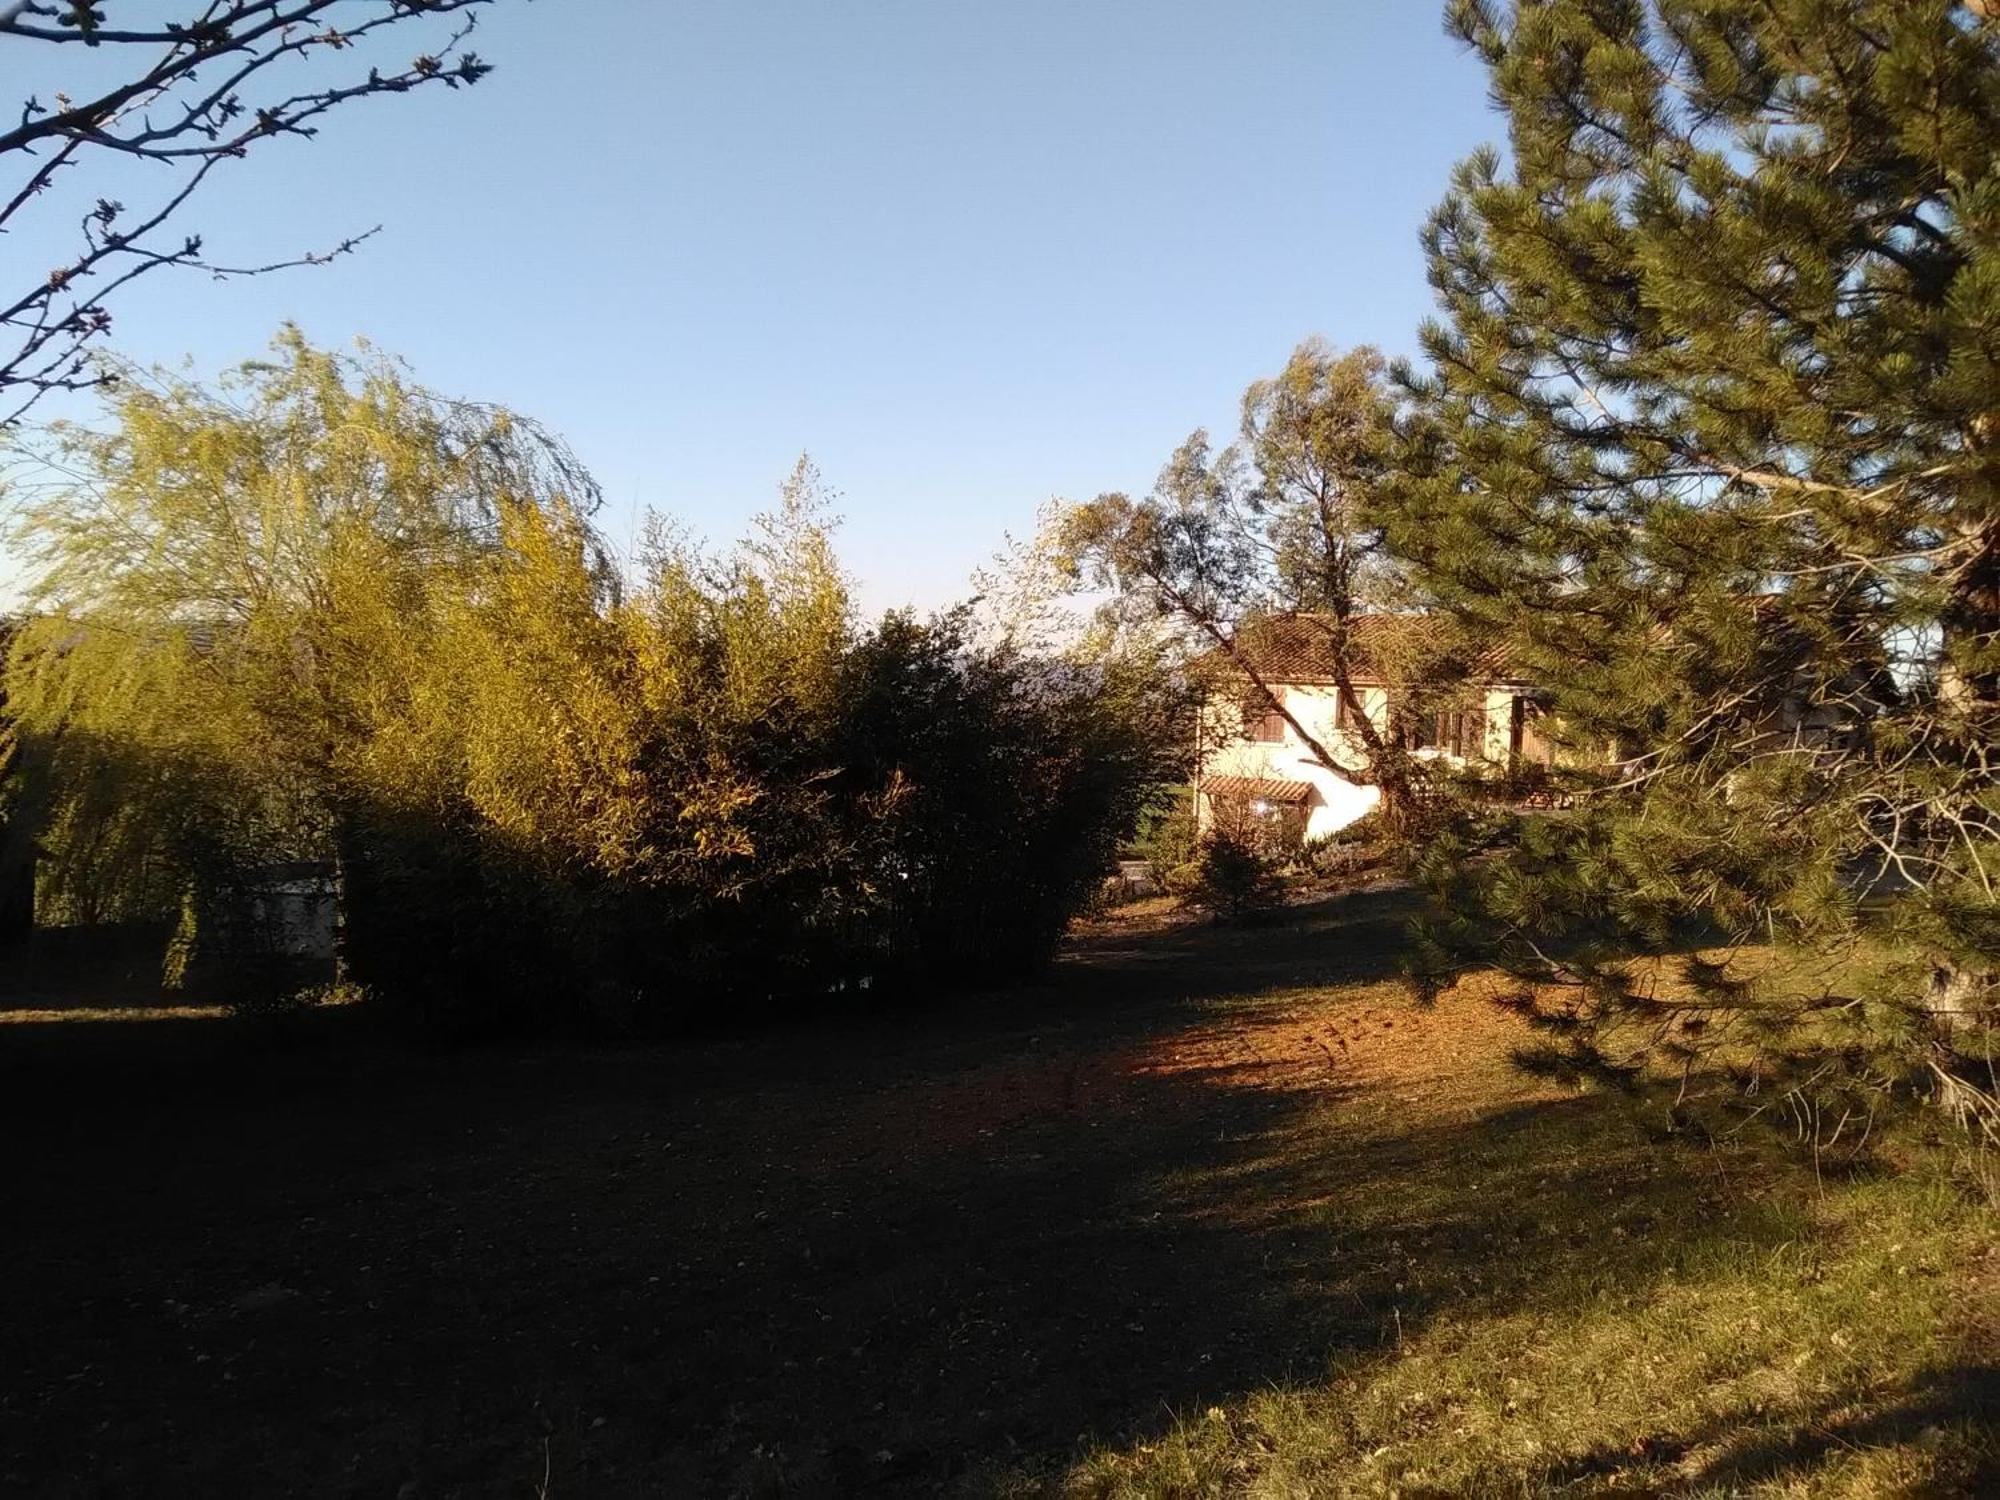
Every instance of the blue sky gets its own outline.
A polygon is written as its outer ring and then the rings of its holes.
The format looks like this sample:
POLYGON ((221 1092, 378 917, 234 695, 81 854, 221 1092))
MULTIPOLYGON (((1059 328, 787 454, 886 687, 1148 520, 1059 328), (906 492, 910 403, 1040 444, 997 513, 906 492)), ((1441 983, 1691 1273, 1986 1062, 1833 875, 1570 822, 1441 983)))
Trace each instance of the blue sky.
POLYGON ((149 361, 191 355, 206 370, 254 354, 286 317, 323 343, 363 334, 408 359, 425 384, 521 408, 566 434, 606 486, 606 529, 622 546, 647 505, 724 540, 764 504, 802 449, 842 495, 843 554, 869 605, 942 603, 1047 498, 1145 487, 1173 445, 1196 425, 1232 429, 1237 394, 1309 334, 1405 352, 1431 301, 1415 236, 1457 158, 1499 133, 1479 67, 1443 35, 1433 0, 702 0, 502 0, 484 14, 476 46, 498 70, 470 93, 375 102, 333 118, 317 143, 283 143, 219 178, 190 219, 221 257, 270 259, 382 221, 383 233, 345 262, 247 283, 157 278, 120 305, 118 347, 149 361))

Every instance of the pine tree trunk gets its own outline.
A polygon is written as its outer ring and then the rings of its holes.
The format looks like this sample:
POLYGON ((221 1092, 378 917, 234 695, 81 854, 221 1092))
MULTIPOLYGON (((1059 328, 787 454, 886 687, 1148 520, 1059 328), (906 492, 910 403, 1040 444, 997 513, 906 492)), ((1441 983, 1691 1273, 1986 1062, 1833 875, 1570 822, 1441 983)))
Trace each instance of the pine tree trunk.
POLYGON ((1995 987, 2000 978, 1990 971, 1969 968, 1946 959, 1935 964, 1923 1006, 1936 1042, 1958 1056, 1975 1057, 1983 1051, 1977 1041, 1990 1031, 1995 987))
MULTIPOLYGON (((1988 1031, 1993 1022, 1994 997, 2000 977, 1990 966, 1966 967, 1953 956, 1937 955, 1923 1005, 1936 1040, 1947 1049, 1962 1056, 1960 1044, 1988 1031)), ((1948 649, 1956 639, 1983 643, 1988 651, 2000 633, 2000 522, 1986 520, 1964 530, 1971 554, 1943 619, 1944 644, 1948 649)), ((1947 659, 1940 686, 1945 701, 1970 719, 1967 752, 1976 765, 1988 751, 1981 728, 1990 725, 2000 698, 2000 673, 1986 667, 1966 673, 1947 659)), ((1971 483, 1989 488, 1989 498, 2000 495, 2000 454, 1995 454, 1971 483)), ((1974 443, 1990 442, 2000 435, 2000 413, 1973 423, 1974 443)))

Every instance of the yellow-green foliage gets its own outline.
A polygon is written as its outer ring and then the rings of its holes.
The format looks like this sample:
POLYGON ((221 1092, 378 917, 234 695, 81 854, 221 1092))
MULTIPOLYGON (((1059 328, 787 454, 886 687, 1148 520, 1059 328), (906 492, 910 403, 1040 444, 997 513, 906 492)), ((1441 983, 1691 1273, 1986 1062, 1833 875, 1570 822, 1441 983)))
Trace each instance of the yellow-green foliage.
POLYGON ((369 354, 350 360, 312 349, 290 329, 275 342, 272 361, 245 365, 214 392, 185 377, 130 372, 111 399, 108 428, 57 427, 53 458, 79 481, 27 500, 14 531, 34 576, 27 617, 10 658, 7 692, 24 763, 28 824, 39 827, 47 893, 76 916, 148 916, 177 905, 191 869, 218 871, 330 853, 338 810, 379 788, 374 739, 389 725, 410 726, 450 613, 491 571, 508 513, 539 508, 570 517, 595 500, 586 477, 560 445, 504 411, 446 400, 411 386, 392 362, 369 354))
POLYGON ((532 864, 654 877, 684 858, 755 852, 740 816, 765 793, 729 756, 731 734, 785 711, 826 714, 852 622, 806 467, 740 560, 716 567, 689 548, 658 544, 638 594, 618 601, 587 515, 595 492, 563 448, 514 415, 424 393, 383 358, 346 359, 309 348, 294 330, 279 337, 273 362, 244 366, 218 394, 180 377, 132 377, 113 400, 110 429, 62 428, 55 434, 63 466, 90 479, 29 502, 17 531, 37 572, 29 619, 12 654, 9 701, 30 760, 51 890, 82 914, 150 914, 178 901, 171 869, 199 838, 238 862, 330 855, 338 818, 356 808, 429 818, 462 808, 532 864), (657 775, 663 750, 679 774, 657 775))
POLYGON ((797 785, 760 775, 742 752, 747 737, 785 730, 801 745, 823 741, 836 701, 839 666, 854 633, 848 599, 815 505, 816 479, 803 463, 786 487, 779 512, 759 522, 759 541, 721 562, 657 534, 637 585, 608 598, 586 522, 567 506, 510 502, 499 511, 497 546, 473 564, 466 586, 438 591, 432 602, 431 639, 408 695, 372 726, 364 742, 365 781, 376 801, 436 812, 459 800, 510 848, 536 864, 651 884, 694 877, 698 866, 759 855, 752 812, 800 795, 797 785))
POLYGON ((174 965, 196 950, 209 913, 226 922, 263 866, 312 859, 337 872, 354 977, 426 1005, 538 1014, 670 1005, 689 984, 766 996, 827 993, 871 976, 976 958, 982 976, 1046 951, 1130 824, 1176 733, 1155 733, 1153 677, 1108 663, 1084 669, 972 646, 962 616, 861 627, 834 554, 824 493, 804 460, 743 546, 714 556, 656 524, 636 578, 614 572, 589 519, 596 492, 564 447, 515 415, 423 392, 385 359, 328 356, 285 333, 271 363, 244 367, 219 393, 170 376, 131 379, 113 400, 109 428, 56 434, 72 483, 26 504, 18 534, 34 564, 33 615, 10 657, 8 686, 20 742, 17 829, 41 840, 49 893, 76 918, 179 918, 174 965))
POLYGON ((634 700, 616 623, 605 616, 585 534, 575 516, 510 503, 501 516, 501 546, 480 568, 476 586, 440 600, 436 639, 409 703, 381 729, 385 749, 370 767, 385 799, 398 787, 421 788, 435 806, 460 796, 508 842, 558 862, 583 861, 615 873, 628 859, 644 793, 636 768, 640 707, 634 700), (409 755, 406 768, 393 765, 389 744, 409 755))

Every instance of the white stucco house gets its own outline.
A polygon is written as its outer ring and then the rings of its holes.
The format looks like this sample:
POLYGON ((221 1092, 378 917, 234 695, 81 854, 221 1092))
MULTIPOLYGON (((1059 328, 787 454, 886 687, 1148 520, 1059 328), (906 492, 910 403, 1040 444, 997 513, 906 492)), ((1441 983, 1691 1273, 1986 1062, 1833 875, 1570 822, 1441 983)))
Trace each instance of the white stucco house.
MULTIPOLYGON (((1221 687, 1200 719, 1196 785, 1196 820, 1205 829, 1224 817, 1283 823, 1297 836, 1316 838, 1336 832, 1368 814, 1380 800, 1379 787, 1345 779, 1323 765, 1283 714, 1243 712, 1247 680, 1219 654, 1210 657, 1221 687)), ((1551 748, 1538 731, 1540 716, 1531 687, 1510 669, 1501 650, 1478 655, 1465 685, 1444 708, 1429 709, 1406 725, 1405 740, 1416 758, 1511 775, 1527 764, 1549 764, 1551 748)), ((1320 616, 1292 615, 1267 620, 1238 637, 1238 647, 1302 729, 1345 765, 1363 769, 1368 760, 1336 687, 1329 622, 1320 616)), ((1349 679, 1361 707, 1381 733, 1390 725, 1392 695, 1409 690, 1410 663, 1422 655, 1411 647, 1436 625, 1422 615, 1372 614, 1349 621, 1349 679)))

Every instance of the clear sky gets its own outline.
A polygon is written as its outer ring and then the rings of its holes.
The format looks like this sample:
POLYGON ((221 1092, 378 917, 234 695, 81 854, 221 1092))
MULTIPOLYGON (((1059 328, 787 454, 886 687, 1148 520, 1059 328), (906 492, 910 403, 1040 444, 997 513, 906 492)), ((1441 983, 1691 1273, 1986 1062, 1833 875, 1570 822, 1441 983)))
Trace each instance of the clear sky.
POLYGON ((646 505, 678 516, 718 541, 733 536, 805 449, 842 496, 843 554, 869 605, 942 603, 1048 497, 1142 488, 1192 427, 1233 430, 1236 396, 1308 334, 1406 352, 1431 304, 1416 237, 1456 158, 1499 133, 1480 68, 1443 34, 1433 0, 502 0, 484 13, 476 45, 497 71, 471 92, 369 102, 332 118, 317 143, 279 143, 218 179, 189 219, 220 258, 271 259, 383 221, 383 234, 338 265, 227 285, 162 274, 120 304, 118 347, 147 360, 192 356, 207 369, 256 353, 285 317, 323 343, 363 334, 407 358, 427 385, 520 408, 568 435, 607 489, 606 530, 623 546, 646 505))

